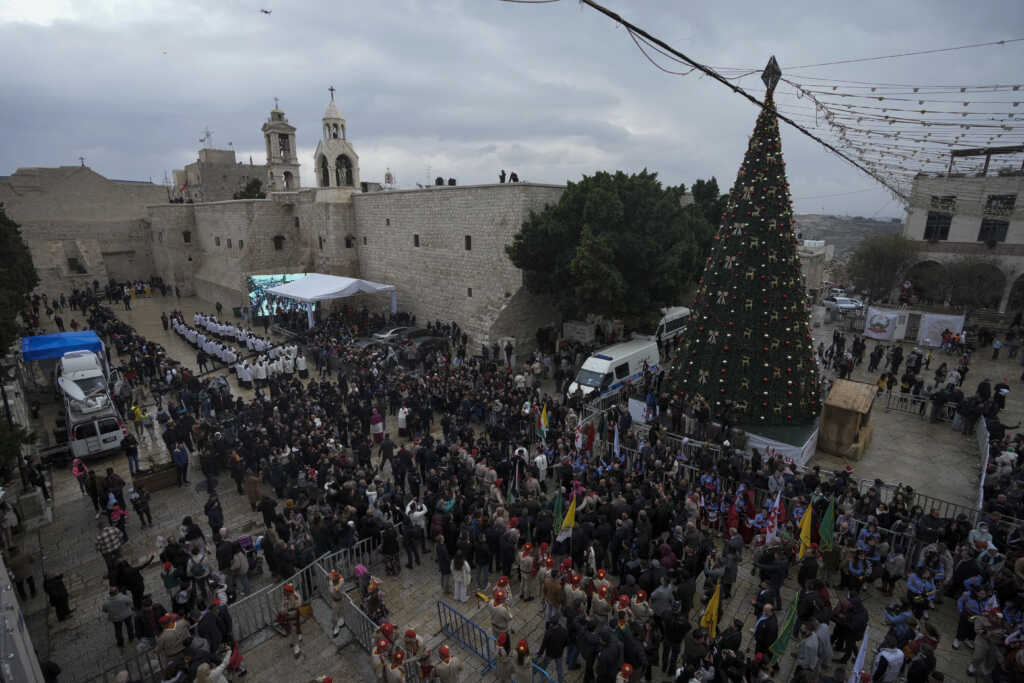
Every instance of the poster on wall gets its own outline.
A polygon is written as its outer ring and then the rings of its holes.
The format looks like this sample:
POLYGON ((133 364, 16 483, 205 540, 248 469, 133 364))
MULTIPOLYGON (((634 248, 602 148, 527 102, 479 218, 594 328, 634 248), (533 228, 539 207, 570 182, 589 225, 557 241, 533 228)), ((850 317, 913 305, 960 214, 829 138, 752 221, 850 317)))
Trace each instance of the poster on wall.
POLYGON ((865 320, 864 336, 869 338, 890 341, 895 339, 897 323, 900 315, 898 311, 869 307, 865 320))
POLYGON ((931 314, 922 314, 917 340, 919 344, 931 347, 941 346, 943 332, 949 330, 955 333, 961 333, 965 322, 965 316, 961 315, 931 314))

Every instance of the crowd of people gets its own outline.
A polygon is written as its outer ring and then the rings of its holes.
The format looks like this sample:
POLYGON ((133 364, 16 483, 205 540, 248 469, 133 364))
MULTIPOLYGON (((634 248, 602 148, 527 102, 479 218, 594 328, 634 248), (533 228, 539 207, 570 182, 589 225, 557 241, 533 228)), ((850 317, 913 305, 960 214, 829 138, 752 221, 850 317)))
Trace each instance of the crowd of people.
MULTIPOLYGON (((185 482, 194 459, 209 484, 208 535, 190 515, 160 554, 168 605, 146 593, 140 568, 119 557, 124 537, 108 507, 97 540, 111 583, 108 614, 117 636, 153 638, 167 665, 167 680, 217 680, 208 673, 232 659, 229 603, 248 588, 247 577, 257 564, 282 581, 321 555, 371 538, 385 558, 385 577, 375 578, 364 568, 358 578, 364 611, 379 624, 373 663, 380 681, 405 681, 404 657, 416 657, 421 672, 448 682, 457 657, 424 649, 421 636, 392 624, 384 599, 388 577, 419 564, 429 552, 438 568, 440 594, 453 593, 457 604, 478 593, 486 600, 501 680, 529 681, 535 663, 562 681, 565 669, 582 668, 585 682, 773 680, 779 665, 772 647, 785 627, 783 587, 796 566, 795 681, 842 681, 870 618, 862 600, 872 590, 891 597, 882 644, 865 667, 877 681, 938 681, 934 649, 945 638, 927 619, 947 595, 962 615, 952 647, 973 647, 971 674, 982 680, 1013 681, 1024 674, 1024 551, 1020 529, 1004 519, 1021 516, 1021 439, 997 438, 1000 492, 976 523, 965 512, 948 519, 917 502, 915 490, 855 481, 852 469, 828 475, 816 468, 804 471, 780 456, 740 449, 741 433, 712 421, 701 397, 669 397, 661 389, 661 373, 648 371, 625 395, 652 397, 660 417, 648 426, 635 425, 622 404, 582 421, 578 404, 547 395, 540 383, 521 380, 537 358, 513 366, 513 354, 500 348, 477 356, 457 355, 467 339, 456 323, 428 323, 431 331, 452 343, 407 366, 386 351, 353 343, 369 330, 369 313, 345 309, 289 341, 295 356, 272 345, 279 357, 309 357, 317 376, 304 378, 297 372, 268 373, 251 400, 211 390, 210 380, 174 362, 159 344, 142 338, 90 294, 75 293, 89 324, 117 347, 132 392, 159 392, 158 429, 185 482), (265 527, 259 547, 229 537, 213 481, 225 471, 262 518, 265 527), (739 620, 710 627, 702 616, 718 589, 720 611, 734 599, 741 562, 758 572, 760 586, 749 607, 756 619, 752 635, 739 620), (547 627, 539 643, 512 636, 513 616, 540 609, 547 627), (815 545, 802 551, 797 524, 811 510, 815 545), (822 538, 816 530, 832 506, 835 536, 822 538), (570 536, 558 532, 571 500, 576 520, 570 536), (622 442, 617 454, 609 446, 616 430, 622 442)), ((201 330, 250 350, 248 332, 204 315, 189 326, 172 314, 173 329, 197 347, 201 330)), ((281 610, 300 656, 302 586, 291 586, 281 610)), ((116 481, 97 502, 124 508, 116 481)))

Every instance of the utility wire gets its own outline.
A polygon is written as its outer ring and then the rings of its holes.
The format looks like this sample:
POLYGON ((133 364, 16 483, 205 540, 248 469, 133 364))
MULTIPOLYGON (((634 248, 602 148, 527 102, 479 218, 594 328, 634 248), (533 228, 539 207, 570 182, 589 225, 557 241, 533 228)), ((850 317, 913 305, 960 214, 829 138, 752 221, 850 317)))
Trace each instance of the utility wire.
POLYGON ((634 32, 715 80, 725 85, 735 92, 762 108, 766 108, 774 112, 778 119, 788 124, 871 177, 905 201, 909 201, 909 197, 905 190, 901 190, 882 177, 788 117, 778 112, 773 105, 767 104, 751 95, 742 88, 731 82, 713 69, 694 60, 637 26, 626 20, 618 14, 591 0, 580 0, 580 2, 587 5, 623 26, 630 32, 634 32))
POLYGON ((943 48, 907 52, 881 56, 838 60, 819 63, 787 67, 788 71, 799 69, 854 63, 875 61, 910 56, 940 53, 981 47, 998 46, 1024 41, 1024 37, 1011 39, 986 42, 943 48))

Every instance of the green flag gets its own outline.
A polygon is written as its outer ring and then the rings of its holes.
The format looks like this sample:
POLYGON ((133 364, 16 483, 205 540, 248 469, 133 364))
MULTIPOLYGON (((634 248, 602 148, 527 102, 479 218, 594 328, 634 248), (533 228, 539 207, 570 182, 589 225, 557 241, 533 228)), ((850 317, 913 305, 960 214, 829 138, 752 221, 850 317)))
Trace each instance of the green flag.
POLYGON ((819 546, 822 551, 829 551, 834 549, 834 534, 835 512, 835 499, 832 498, 821 522, 819 526, 819 533, 820 537, 819 546))
POLYGON ((794 600, 787 612, 784 623, 775 642, 770 646, 769 650, 772 654, 772 664, 774 664, 781 658, 785 651, 792 636, 796 620, 796 616, 797 600, 794 600))

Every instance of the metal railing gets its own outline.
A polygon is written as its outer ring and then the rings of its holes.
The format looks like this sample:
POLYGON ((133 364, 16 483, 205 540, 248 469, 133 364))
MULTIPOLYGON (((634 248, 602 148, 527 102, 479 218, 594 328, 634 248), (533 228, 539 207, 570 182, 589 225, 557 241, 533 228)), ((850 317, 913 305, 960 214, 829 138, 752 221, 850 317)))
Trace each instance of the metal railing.
POLYGON ((469 650, 484 662, 481 675, 485 674, 496 666, 496 653, 492 649, 492 643, 495 639, 480 626, 443 601, 437 601, 437 609, 440 631, 469 650))
MULTIPOLYGON (((375 647, 374 636, 379 626, 351 599, 350 595, 346 593, 342 601, 342 612, 346 626, 352 634, 354 638, 368 653, 372 653, 375 647)), ((406 654, 403 663, 403 668, 407 682, 420 680, 420 667, 418 663, 410 660, 406 654)), ((404 651, 397 643, 393 646, 395 651, 404 651)))
MULTIPOLYGON (((496 668, 497 664, 497 653, 496 638, 475 622, 462 614, 444 601, 437 601, 438 617, 442 632, 470 651, 483 662, 481 676, 496 668)), ((533 661, 531 668, 531 683, 540 683, 549 682, 553 680, 548 672, 533 661)))

